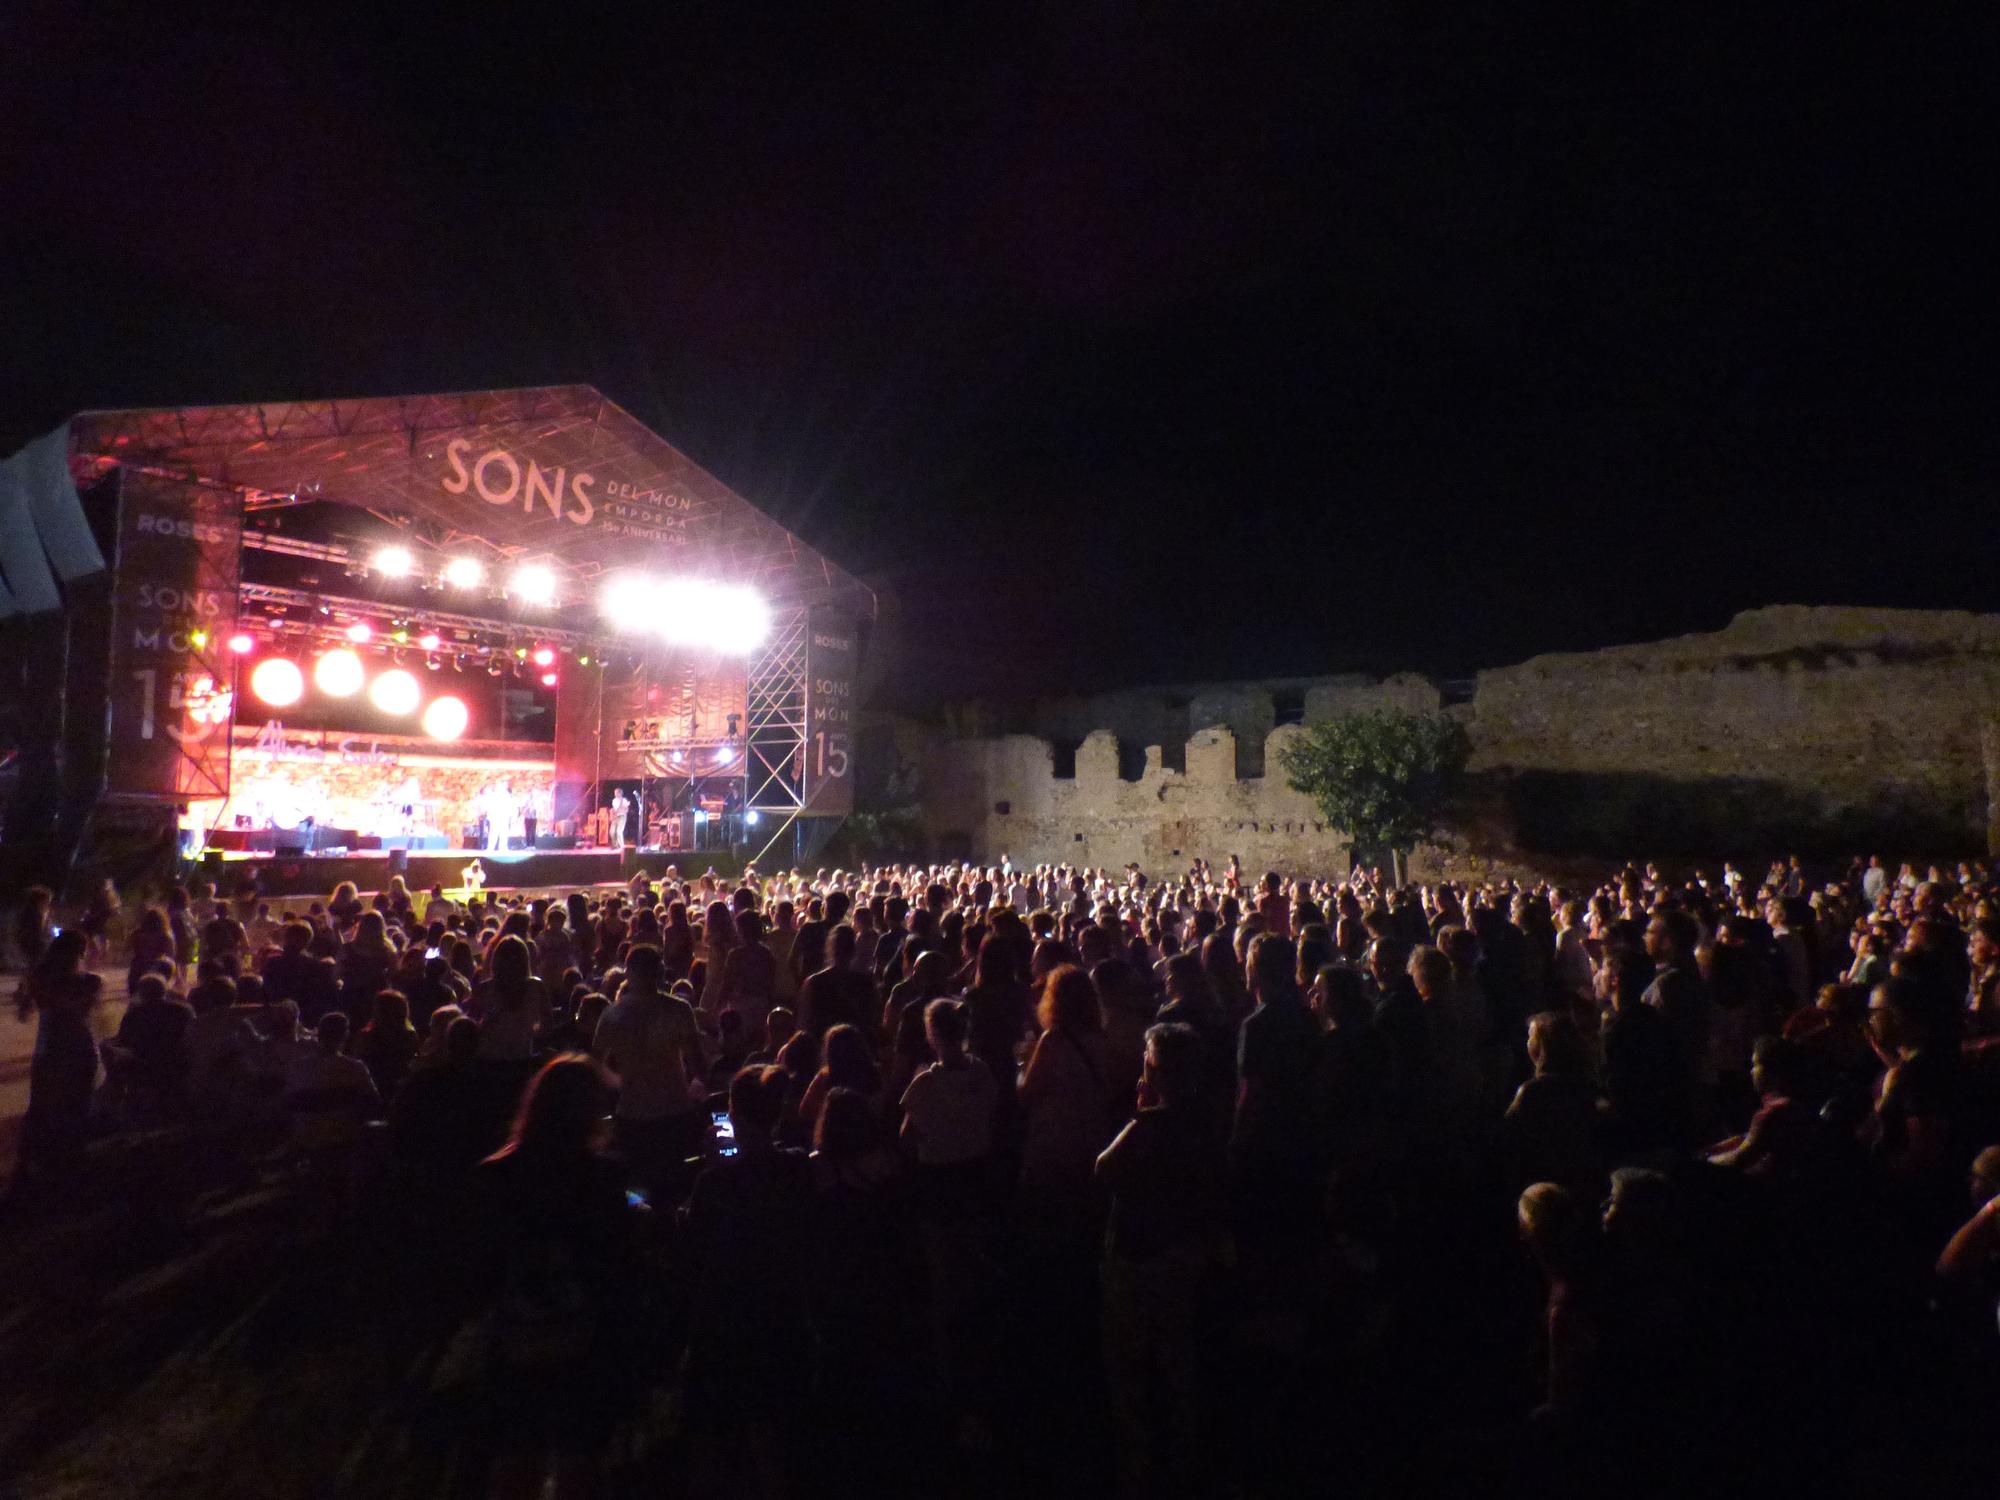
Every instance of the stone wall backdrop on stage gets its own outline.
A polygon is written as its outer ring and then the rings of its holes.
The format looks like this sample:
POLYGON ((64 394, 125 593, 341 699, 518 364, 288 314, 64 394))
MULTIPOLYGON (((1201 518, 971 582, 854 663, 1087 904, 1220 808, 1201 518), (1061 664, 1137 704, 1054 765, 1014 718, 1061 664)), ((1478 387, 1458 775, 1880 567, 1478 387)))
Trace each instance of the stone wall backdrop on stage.
POLYGON ((115 795, 186 799, 228 795, 236 663, 226 644, 237 619, 242 503, 236 491, 132 470, 123 475, 118 531, 109 716, 107 789, 115 795))

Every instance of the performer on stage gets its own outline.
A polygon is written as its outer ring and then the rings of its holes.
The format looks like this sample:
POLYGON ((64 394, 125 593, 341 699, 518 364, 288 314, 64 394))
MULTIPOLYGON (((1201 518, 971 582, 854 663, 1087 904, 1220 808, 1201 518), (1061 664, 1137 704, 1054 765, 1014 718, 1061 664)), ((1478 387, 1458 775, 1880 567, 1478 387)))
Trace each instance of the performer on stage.
POLYGON ((621 848, 627 846, 628 822, 630 804, 622 788, 614 791, 610 806, 611 810, 610 830, 612 843, 621 848))
POLYGON ((484 799, 484 809, 488 822, 486 847, 489 852, 503 852, 507 849, 509 836, 516 812, 516 805, 512 796, 510 784, 503 779, 490 788, 484 799))

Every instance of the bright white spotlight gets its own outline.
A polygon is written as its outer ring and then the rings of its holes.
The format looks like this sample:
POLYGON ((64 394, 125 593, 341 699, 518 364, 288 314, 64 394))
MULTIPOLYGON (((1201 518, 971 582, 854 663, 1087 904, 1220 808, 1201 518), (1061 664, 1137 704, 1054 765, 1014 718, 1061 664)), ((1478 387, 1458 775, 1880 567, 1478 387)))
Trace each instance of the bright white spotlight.
POLYGON ((731 751, 725 747, 717 750, 714 756, 714 761, 718 766, 726 764, 731 760, 731 751))
POLYGON ((351 697, 363 687, 365 673, 360 659, 352 650, 338 649, 324 654, 317 659, 314 668, 314 683, 322 692, 335 697, 351 697))
POLYGON ((425 733, 436 740, 455 740, 465 732, 469 722, 469 714, 463 701, 455 697, 445 696, 433 700, 425 709, 421 720, 425 733))
POLYGON ((509 593, 530 604, 545 606, 553 603, 556 591, 556 579, 552 569, 540 564, 526 564, 514 570, 509 583, 509 593))
POLYGON ((297 703, 303 695, 305 686, 303 673, 295 663, 283 657, 271 657, 259 663, 252 671, 250 680, 251 692, 261 702, 272 707, 284 707, 297 703))
POLYGON ((414 556, 407 547, 400 545, 388 545, 378 549, 373 555, 372 566, 378 572, 388 577, 400 578, 408 576, 415 568, 414 556))
POLYGON ((417 679, 409 672, 400 668, 393 668, 378 675, 369 686, 369 698, 376 708, 385 714, 398 717, 407 716, 415 711, 421 699, 421 692, 417 679))
POLYGON ((696 579, 673 579, 662 584, 657 592, 653 626, 668 644, 692 646, 706 644, 711 600, 710 586, 696 579))
POLYGON ((760 813, 755 809, 749 809, 745 815, 745 822, 747 826, 754 827, 758 825, 760 821, 760 813))
POLYGON ((752 589, 743 586, 717 587, 712 594, 709 617, 710 639, 717 649, 732 654, 749 654, 765 641, 770 629, 770 612, 761 597, 752 589))
POLYGON ((599 603, 601 616, 616 629, 623 631, 642 631, 651 627, 658 609, 658 586, 652 581, 637 574, 621 574, 610 579, 600 594, 599 603))
POLYGON ((467 589, 477 587, 484 578, 484 567, 477 559, 467 556, 450 558, 443 571, 444 581, 453 587, 467 589))
POLYGON ((364 622, 355 622, 346 628, 345 635, 348 640, 356 644, 364 644, 371 640, 373 635, 373 627, 364 622))

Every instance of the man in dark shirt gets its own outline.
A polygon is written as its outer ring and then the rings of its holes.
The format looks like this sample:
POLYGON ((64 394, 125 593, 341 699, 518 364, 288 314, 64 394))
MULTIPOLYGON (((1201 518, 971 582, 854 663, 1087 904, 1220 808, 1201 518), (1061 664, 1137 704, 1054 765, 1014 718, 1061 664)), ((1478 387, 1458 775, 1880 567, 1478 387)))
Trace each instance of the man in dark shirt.
POLYGON ((1656 974, 1643 999, 1665 1019, 1676 1050, 1684 1088, 1691 1092, 1687 1102, 1699 1114, 1700 1095, 1711 1076, 1710 1043, 1713 1009, 1708 986, 1696 966, 1694 952, 1698 931, 1693 918, 1680 910, 1661 910, 1648 923, 1644 940, 1647 953, 1656 966, 1656 974))
POLYGON ((1202 1434, 1196 1318, 1200 1287, 1221 1238, 1223 1168, 1208 1110, 1199 1097, 1203 1069, 1202 1042, 1192 1026, 1159 1022, 1148 1030, 1137 1114, 1096 1161, 1096 1176, 1112 1195, 1103 1282, 1104 1346, 1121 1474, 1127 1493, 1149 1494, 1160 1471, 1195 1475, 1202 1434), (1152 1382, 1156 1372, 1165 1394, 1166 1444, 1148 1421, 1152 1382))
POLYGON ((1251 942, 1247 978, 1256 1009, 1242 1021, 1238 1038, 1238 1100, 1230 1154, 1238 1192, 1241 1228, 1252 1238, 1278 1239, 1307 1230, 1312 1220, 1319 1162, 1315 1148, 1320 1138, 1315 1115, 1321 1029, 1297 990, 1295 949, 1289 940, 1265 933, 1251 942))
POLYGON ((853 967, 857 933, 844 923, 833 930, 829 966, 807 977, 799 994, 798 1029, 821 1038, 834 1024, 854 1024, 871 1036, 877 1024, 875 984, 869 974, 853 967))

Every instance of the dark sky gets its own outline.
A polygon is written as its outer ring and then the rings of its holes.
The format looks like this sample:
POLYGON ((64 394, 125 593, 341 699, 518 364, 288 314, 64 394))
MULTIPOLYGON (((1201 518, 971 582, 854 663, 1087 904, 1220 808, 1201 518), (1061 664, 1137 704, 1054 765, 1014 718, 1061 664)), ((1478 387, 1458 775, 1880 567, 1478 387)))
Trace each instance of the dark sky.
POLYGON ((607 7, 271 7, 191 26, 174 7, 14 0, 0 32, 0 446, 79 408, 593 382, 765 509, 903 601, 901 696, 1059 690, 1128 681, 1402 666, 1442 672, 1717 625, 1736 609, 1777 601, 2000 608, 1994 575, 2000 386, 1994 222, 2000 25, 1991 6, 1409 5, 658 6, 644 31, 607 7))

